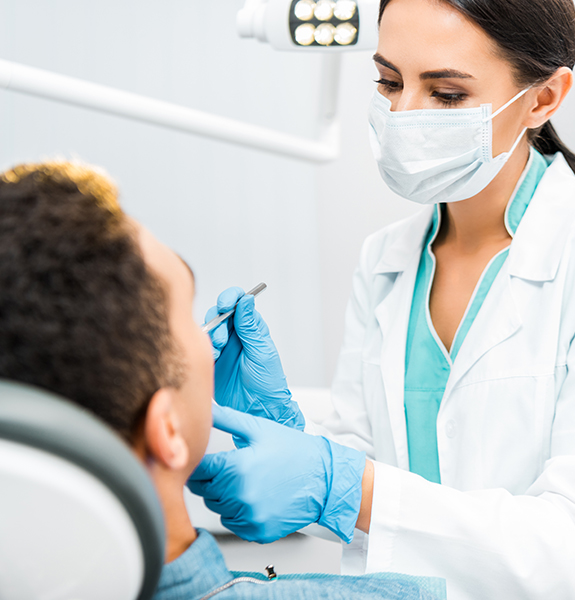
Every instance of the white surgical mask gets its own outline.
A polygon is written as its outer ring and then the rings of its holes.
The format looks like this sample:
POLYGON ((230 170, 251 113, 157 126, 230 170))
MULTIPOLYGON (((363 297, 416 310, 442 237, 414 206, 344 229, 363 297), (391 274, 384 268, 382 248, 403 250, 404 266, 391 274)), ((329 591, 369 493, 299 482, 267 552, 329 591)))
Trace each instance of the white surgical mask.
POLYGON ((392 112, 390 101, 378 92, 374 94, 369 113, 371 145, 381 176, 390 188, 400 196, 421 204, 433 204, 459 201, 473 197, 485 188, 497 175, 517 147, 527 128, 522 131, 510 150, 495 157, 492 156, 492 119, 499 114, 528 91, 526 88, 493 114, 491 104, 485 104, 478 108, 464 109, 429 109, 392 112))

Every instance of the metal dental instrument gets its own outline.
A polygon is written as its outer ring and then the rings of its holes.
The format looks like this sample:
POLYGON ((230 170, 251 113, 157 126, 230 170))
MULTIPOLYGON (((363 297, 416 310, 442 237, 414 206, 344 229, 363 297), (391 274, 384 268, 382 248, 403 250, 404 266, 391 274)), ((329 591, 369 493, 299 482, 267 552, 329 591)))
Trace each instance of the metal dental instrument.
MULTIPOLYGON (((221 314, 217 316, 201 327, 203 332, 208 333, 217 327, 235 313, 237 303, 230 311, 221 314)), ((244 295, 251 295, 256 296, 267 288, 267 284, 261 283, 255 287, 244 295)))

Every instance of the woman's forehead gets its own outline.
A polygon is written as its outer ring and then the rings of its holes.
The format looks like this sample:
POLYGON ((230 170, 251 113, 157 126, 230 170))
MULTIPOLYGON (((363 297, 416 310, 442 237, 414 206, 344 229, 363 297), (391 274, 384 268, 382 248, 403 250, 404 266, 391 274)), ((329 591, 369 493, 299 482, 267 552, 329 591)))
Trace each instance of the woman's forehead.
POLYGON ((442 69, 454 70, 475 75, 474 70, 479 73, 489 70, 489 64, 499 62, 501 66, 509 66, 498 56, 496 44, 481 28, 458 11, 443 2, 432 0, 391 0, 381 18, 378 54, 399 67, 408 67, 424 71, 442 69))

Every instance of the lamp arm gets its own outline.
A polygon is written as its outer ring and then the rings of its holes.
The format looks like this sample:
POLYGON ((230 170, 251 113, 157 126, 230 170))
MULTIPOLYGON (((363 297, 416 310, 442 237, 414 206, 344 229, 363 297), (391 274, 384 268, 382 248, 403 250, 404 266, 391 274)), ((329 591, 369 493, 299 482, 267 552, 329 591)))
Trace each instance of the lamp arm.
POLYGON ((331 118, 320 133, 320 141, 303 138, 158 100, 105 86, 0 59, 0 89, 10 90, 41 97, 179 131, 198 135, 242 146, 310 162, 321 163, 335 160, 339 154, 337 128, 337 123, 331 118))

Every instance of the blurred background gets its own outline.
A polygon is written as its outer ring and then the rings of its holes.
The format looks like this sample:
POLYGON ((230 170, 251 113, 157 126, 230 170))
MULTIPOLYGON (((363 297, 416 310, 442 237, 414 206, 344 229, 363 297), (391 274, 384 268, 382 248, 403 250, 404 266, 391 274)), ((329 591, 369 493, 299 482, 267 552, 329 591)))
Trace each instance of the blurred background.
MULTIPOLYGON (((21 162, 57 157, 78 158, 104 167, 119 184, 124 208, 180 254, 193 267, 197 281, 196 320, 201 321, 221 290, 235 284, 247 289, 264 280, 270 288, 257 301, 279 349, 291 387, 326 388, 332 378, 342 337, 344 312, 361 244, 366 235, 417 210, 416 206, 394 196, 381 181, 368 144, 367 111, 376 76, 369 51, 343 54, 339 110, 342 132, 342 153, 336 162, 320 166, 250 150, 0 89, 0 169, 21 162)), ((17 0, 0 0, 0 58, 44 69, 309 138, 316 138, 322 56, 315 54, 278 52, 254 40, 242 40, 236 35, 235 18, 244 0, 17 0)), ((222 546, 232 569, 261 570, 272 561, 281 572, 305 570, 338 572, 339 545, 297 534, 274 546, 245 545, 226 537, 222 546)), ((575 97, 573 93, 554 122, 567 143, 575 148, 575 97)))

